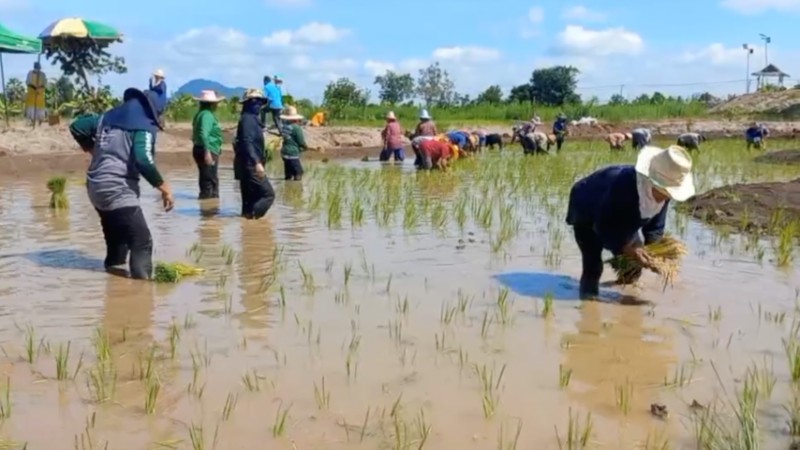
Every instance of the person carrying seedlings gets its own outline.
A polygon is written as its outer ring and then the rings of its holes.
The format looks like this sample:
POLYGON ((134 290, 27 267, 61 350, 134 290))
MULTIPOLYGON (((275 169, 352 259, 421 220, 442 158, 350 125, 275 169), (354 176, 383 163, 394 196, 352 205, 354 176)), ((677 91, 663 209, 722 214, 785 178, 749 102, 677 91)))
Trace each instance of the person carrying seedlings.
POLYGON ((765 126, 753 121, 750 127, 746 129, 745 136, 748 151, 749 150, 754 147, 757 149, 765 148, 766 144, 766 139, 769 134, 769 130, 765 126))
POLYGON ((129 265, 130 277, 136 279, 151 279, 153 275, 153 240, 140 205, 140 176, 160 192, 164 209, 169 212, 175 204, 170 184, 162 178, 154 159, 157 132, 162 129, 158 119, 163 110, 164 106, 158 93, 130 88, 123 93, 123 103, 101 115, 82 115, 70 124, 70 133, 84 151, 92 154, 87 173, 86 184, 89 199, 99 215, 106 244, 106 255, 104 263, 107 270, 124 264, 130 255, 129 265))
MULTIPOLYGON (((556 150, 560 151, 564 143, 567 132, 567 117, 563 113, 559 113, 556 120, 553 125, 552 132, 555 136, 555 140, 556 150)), ((551 144, 548 144, 548 152, 551 144)))
POLYGON ((193 97, 199 104, 199 108, 193 119, 192 124, 193 157, 198 169, 199 199, 214 199, 219 198, 219 189, 218 168, 223 140, 223 133, 215 113, 217 106, 224 98, 212 90, 204 90, 199 97, 193 97))
POLYGON ((274 203, 275 193, 265 173, 266 155, 265 141, 262 125, 258 118, 262 108, 266 103, 266 99, 260 89, 248 89, 240 101, 242 107, 234 143, 234 174, 240 185, 240 192, 242 203, 241 215, 247 219, 260 219, 265 215, 274 203))
MULTIPOLYGON (((570 192, 566 223, 573 227, 574 236, 582 256, 582 274, 580 280, 580 299, 590 299, 599 295, 599 282, 603 272, 602 250, 607 249, 614 255, 625 255, 647 268, 654 269, 653 261, 643 245, 658 241, 663 237, 669 200, 683 202, 695 194, 691 157, 685 149, 674 145, 664 149, 647 146, 640 151, 635 165, 619 165, 602 168, 575 183, 570 192), (643 235, 644 243, 640 236, 640 230, 643 235)), ((632 282, 641 275, 641 269, 631 275, 634 280, 617 280, 621 283, 632 282)))
POLYGON ((708 139, 703 134, 697 133, 682 133, 677 139, 677 145, 678 145, 688 150, 699 150, 700 143, 704 142, 708 139))
POLYGON ((393 111, 389 111, 385 116, 386 124, 381 133, 383 144, 383 148, 379 156, 380 162, 387 162, 393 156, 395 162, 400 162, 404 161, 403 133, 402 129, 393 111))
POLYGON ((613 133, 609 133, 606 137, 606 141, 609 145, 610 150, 622 150, 624 147, 624 143, 631 138, 629 133, 622 133, 617 132, 613 133))
POLYGON ((304 171, 300 159, 300 154, 308 149, 305 139, 304 132, 299 123, 304 119, 302 115, 298 114, 296 107, 292 106, 288 106, 285 113, 280 116, 283 123, 281 130, 282 140, 281 154, 284 165, 285 180, 301 181, 304 171))
POLYGON ((415 128, 414 137, 419 136, 436 136, 439 134, 436 126, 426 108, 420 112, 419 122, 415 128))
POLYGON ((421 160, 420 169, 431 170, 435 168, 442 170, 446 170, 449 162, 455 155, 453 146, 447 142, 432 139, 420 141, 418 145, 421 160))
POLYGON ((650 144, 652 138, 651 131, 646 128, 639 128, 632 130, 631 135, 632 146, 636 150, 640 150, 646 146, 650 144))
MULTIPOLYGON (((279 75, 275 75, 271 78, 267 76, 264 79, 264 94, 268 103, 265 105, 268 109, 272 116, 274 126, 276 130, 280 131, 281 127, 280 116, 283 109, 283 101, 282 92, 280 86, 282 83, 282 79, 279 75)), ((266 109, 261 117, 265 127, 266 127, 266 109)))

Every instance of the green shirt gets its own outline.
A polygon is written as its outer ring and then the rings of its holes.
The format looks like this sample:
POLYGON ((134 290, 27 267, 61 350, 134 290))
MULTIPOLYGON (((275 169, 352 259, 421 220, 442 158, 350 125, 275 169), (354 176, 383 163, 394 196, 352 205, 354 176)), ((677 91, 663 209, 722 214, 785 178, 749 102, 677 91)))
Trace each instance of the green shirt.
POLYGON ((282 157, 287 158, 299 158, 300 153, 306 150, 307 146, 304 135, 303 129, 298 124, 285 124, 282 128, 281 133, 283 138, 283 142, 281 152, 282 157))
MULTIPOLYGON (((131 150, 135 165, 141 175, 154 187, 160 187, 163 183, 163 179, 155 164, 154 158, 155 148, 155 136, 151 133, 147 131, 128 131, 132 144, 131 150)), ((69 129, 71 134, 83 149, 91 149, 95 148, 95 136, 99 125, 100 115, 92 114, 86 114, 78 117, 70 124, 69 129)))
POLYGON ((193 119, 193 135, 192 139, 195 146, 199 146, 216 155, 220 155, 223 142, 223 134, 217 118, 211 110, 201 108, 196 114, 193 119))

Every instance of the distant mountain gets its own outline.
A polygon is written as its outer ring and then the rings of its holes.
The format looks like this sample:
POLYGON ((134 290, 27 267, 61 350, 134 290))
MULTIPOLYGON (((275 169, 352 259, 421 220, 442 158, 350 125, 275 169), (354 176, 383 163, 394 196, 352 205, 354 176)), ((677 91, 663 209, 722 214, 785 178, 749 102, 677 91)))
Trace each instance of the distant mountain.
POLYGON ((241 97, 246 90, 246 88, 240 87, 227 87, 215 81, 203 79, 195 79, 186 83, 171 95, 178 96, 182 94, 186 94, 194 96, 198 96, 204 90, 213 90, 221 95, 229 98, 234 96, 241 97))

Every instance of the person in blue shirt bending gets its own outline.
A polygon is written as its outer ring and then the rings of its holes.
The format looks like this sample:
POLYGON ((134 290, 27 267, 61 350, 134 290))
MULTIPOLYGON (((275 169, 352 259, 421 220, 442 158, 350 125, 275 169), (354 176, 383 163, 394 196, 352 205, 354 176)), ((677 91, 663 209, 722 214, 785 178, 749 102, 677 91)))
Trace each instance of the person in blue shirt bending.
MULTIPOLYGON (((688 152, 681 147, 673 145, 665 149, 647 146, 639 152, 636 165, 619 165, 602 168, 575 183, 571 189, 566 223, 573 227, 574 236, 582 256, 582 274, 580 280, 580 299, 593 299, 599 295, 599 284, 603 271, 602 251, 607 249, 615 256, 624 254, 638 262, 642 267, 655 270, 652 260, 644 246, 663 238, 670 199, 681 203, 696 194, 692 173, 692 159, 688 152)), ((632 279, 616 281, 621 284, 633 283, 642 274, 640 270, 632 279)))
POLYGON ((769 134, 768 129, 764 125, 753 122, 750 127, 746 130, 745 135, 748 150, 754 147, 758 149, 765 148, 766 144, 765 142, 766 138, 769 134))
POLYGON ((266 128, 266 115, 267 111, 271 114, 276 131, 280 131, 282 127, 280 118, 283 108, 283 103, 282 94, 280 86, 282 83, 282 76, 276 75, 272 77, 266 76, 264 78, 264 95, 267 99, 267 103, 261 113, 261 120, 266 128))
MULTIPOLYGON (((559 113, 556 120, 553 125, 552 131, 555 136, 556 150, 560 151, 564 143, 567 132, 567 118, 563 113, 559 113)), ((548 152, 550 146, 548 144, 548 152)))

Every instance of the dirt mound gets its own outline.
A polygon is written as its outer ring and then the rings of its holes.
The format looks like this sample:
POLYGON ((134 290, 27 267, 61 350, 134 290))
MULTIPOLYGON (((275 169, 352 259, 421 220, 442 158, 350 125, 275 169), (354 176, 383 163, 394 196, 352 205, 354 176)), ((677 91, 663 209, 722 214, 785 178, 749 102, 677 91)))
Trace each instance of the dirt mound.
POLYGON ((726 102, 711 108, 709 112, 713 114, 770 114, 788 118, 800 117, 800 89, 789 89, 789 90, 777 92, 764 92, 749 94, 738 96, 726 102))
POLYGON ((769 152, 759 156, 754 159, 754 162, 775 164, 792 165, 800 164, 800 149, 789 149, 779 151, 769 152))
POLYGON ((714 225, 728 226, 740 231, 766 233, 772 233, 787 223, 800 220, 800 178, 787 182, 778 182, 730 185, 714 189, 697 196, 683 204, 680 208, 689 212, 692 216, 714 225))

